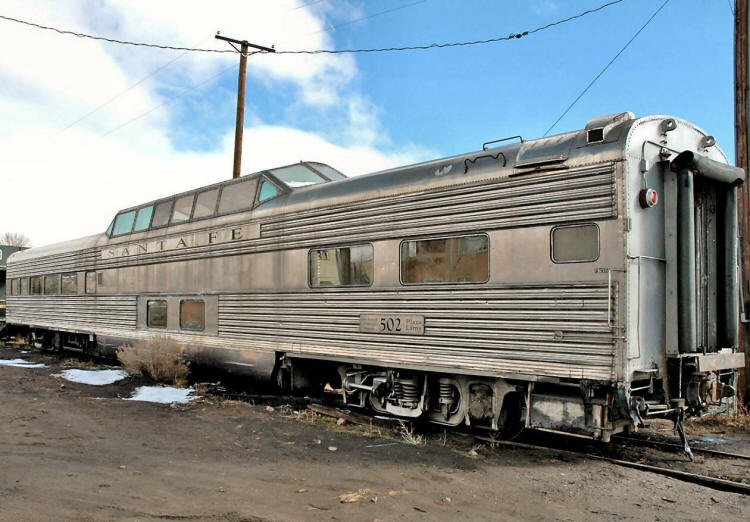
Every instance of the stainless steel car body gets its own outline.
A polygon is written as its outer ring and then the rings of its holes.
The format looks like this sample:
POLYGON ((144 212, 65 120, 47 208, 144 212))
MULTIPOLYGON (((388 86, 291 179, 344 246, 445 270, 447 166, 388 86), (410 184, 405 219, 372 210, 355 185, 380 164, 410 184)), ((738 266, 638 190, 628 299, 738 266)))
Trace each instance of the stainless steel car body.
MULTIPOLYGON (((601 436, 638 422, 631 396, 634 383, 663 382, 663 408, 669 409, 668 399, 683 391, 667 391, 671 360, 683 357, 677 325, 680 313, 676 215, 679 175, 669 169, 670 162, 684 150, 725 165, 728 159, 701 129, 685 121, 660 115, 637 119, 631 112, 592 120, 583 130, 306 187, 281 186, 281 193, 251 210, 113 237, 105 233, 14 254, 8 262, 8 277, 18 282, 20 295, 8 295, 8 322, 38 332, 63 332, 87 336, 104 350, 167 333, 197 359, 267 380, 289 361, 327 361, 350 368, 400 369, 508 384, 502 394, 515 390, 524 395, 525 425, 586 432, 601 436), (399 246, 403 240, 479 233, 489 237, 489 280, 477 283, 403 284, 399 246), (312 288, 308 271, 310 249, 373 244, 374 270, 371 286, 312 288), (551 252, 552 232, 559 225, 595 224, 598 229, 597 259, 556 263, 551 252), (28 295, 29 276, 77 273, 79 293, 72 295, 28 295), (423 318, 423 331, 418 336, 375 333, 362 326, 367 316, 423 318), (178 301, 192 297, 206 299, 205 330, 198 332, 180 330, 178 301), (577 395, 542 389, 534 406, 534 385, 570 387, 602 386, 601 407, 577 395), (160 296, 170 301, 166 329, 148 328, 145 302, 160 296), (638 195, 648 187, 662 197, 654 207, 642 207, 638 195), (629 415, 617 423, 611 415, 618 395, 629 415), (86 272, 98 274, 96 293, 84 293, 86 272)), ((737 271, 726 282, 735 292, 725 292, 723 315, 718 313, 716 287, 706 300, 714 310, 700 324, 715 331, 699 346, 703 362, 731 372, 739 364, 732 345, 720 341, 736 338, 737 271)), ((736 249, 736 229, 726 249, 736 249)), ((264 172, 250 175, 273 180, 264 172)))

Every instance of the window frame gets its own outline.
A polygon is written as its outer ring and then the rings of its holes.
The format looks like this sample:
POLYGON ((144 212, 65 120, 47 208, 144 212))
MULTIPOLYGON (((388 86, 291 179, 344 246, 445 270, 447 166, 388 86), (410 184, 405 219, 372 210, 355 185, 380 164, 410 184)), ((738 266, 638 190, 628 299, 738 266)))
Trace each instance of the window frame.
POLYGON ((157 298, 153 299, 146 299, 146 328, 162 329, 164 330, 168 328, 169 320, 169 303, 167 299, 161 298, 157 298), (158 326, 152 325, 150 321, 149 309, 151 303, 158 303, 156 302, 165 303, 165 317, 164 326, 158 326))
POLYGON ((273 181, 268 177, 264 175, 259 177, 259 181, 258 186, 256 191, 256 195, 254 203, 253 208, 255 208, 265 203, 273 200, 285 194, 285 189, 282 189, 277 183, 273 181), (262 185, 267 182, 272 186, 277 189, 277 193, 273 196, 260 202, 260 196, 262 185))
POLYGON ((375 277, 375 251, 373 243, 366 242, 348 245, 340 245, 324 247, 313 247, 308 249, 307 258, 307 287, 313 290, 351 288, 370 288, 373 286, 375 277), (312 272, 310 262, 310 256, 313 251, 327 250, 349 248, 361 247, 364 246, 369 246, 372 252, 372 257, 371 261, 372 267, 372 279, 369 284, 356 284, 329 286, 314 286, 312 283, 312 272))
POLYGON ((171 208, 171 212, 169 221, 167 226, 180 225, 188 223, 192 221, 192 215, 194 211, 196 201, 198 192, 196 191, 191 192, 180 195, 173 198, 173 204, 171 208), (174 221, 174 213, 177 207, 177 202, 184 199, 189 197, 193 198, 192 199, 190 207, 188 211, 186 219, 178 221, 174 221))
POLYGON ((60 295, 60 274, 47 274, 41 277, 43 278, 42 282, 42 295, 60 295), (53 278, 53 277, 57 279, 57 290, 55 293, 47 292, 47 282, 48 278, 53 278))
POLYGON ((553 226, 550 231, 550 260, 555 264, 565 264, 588 263, 596 262, 601 256, 601 231, 599 225, 594 222, 585 222, 587 223, 566 224, 553 226), (576 228, 592 226, 592 225, 596 228, 597 234, 597 254, 595 258, 588 260, 557 261, 554 257, 554 232, 559 229, 564 228, 576 228))
POLYGON ((221 185, 221 189, 217 198, 217 204, 216 211, 212 217, 217 217, 251 211, 257 206, 256 203, 258 195, 258 190, 260 185, 260 181, 264 177, 259 175, 250 175, 252 176, 241 177, 221 185), (254 195, 248 206, 239 210, 233 210, 226 212, 221 212, 221 203, 224 192, 227 188, 245 182, 254 181, 256 182, 254 193, 254 195))
POLYGON ((156 207, 156 203, 151 203, 137 208, 136 215, 134 220, 133 229, 132 228, 133 233, 137 233, 146 232, 151 229, 151 226, 155 212, 156 207), (146 227, 140 230, 135 230, 138 223, 138 219, 141 211, 150 207, 151 209, 151 216, 149 217, 148 224, 146 227))
POLYGON ((86 271, 84 277, 84 294, 88 295, 91 294, 98 294, 97 275, 97 271, 86 271), (91 291, 89 288, 89 276, 93 274, 93 288, 91 291))
POLYGON ((220 200, 222 186, 215 186, 213 187, 206 188, 197 191, 193 194, 195 194, 193 206, 190 218, 190 222, 213 218, 217 217, 218 213, 218 207, 220 200), (197 206, 198 198, 205 193, 210 192, 215 190, 217 192, 212 213, 208 215, 204 216, 197 217, 194 215, 197 206))
POLYGON ((134 228, 137 215, 139 208, 135 207, 118 212, 113 220, 112 225, 112 231, 110 237, 119 237, 127 235, 132 234, 134 228), (133 212, 133 221, 129 230, 129 231, 117 234, 115 231, 117 220, 120 216, 131 212, 133 212))
POLYGON ((60 273, 60 295, 79 295, 78 286, 78 272, 68 272, 66 273, 60 273), (63 279, 67 276, 72 276, 75 283, 75 292, 65 292, 64 289, 63 279))
POLYGON ((175 200, 176 199, 173 195, 172 197, 166 198, 153 202, 154 210, 151 220, 151 226, 146 230, 151 230, 164 228, 169 227, 174 206, 175 200), (169 210, 167 214, 167 219, 166 223, 162 225, 158 225, 154 226, 153 222, 156 215, 156 207, 163 203, 169 203, 169 210))
POLYGON ((206 330, 206 302, 204 299, 194 298, 186 298, 184 299, 180 299, 179 304, 179 328, 181 331, 192 332, 202 332, 206 330), (187 328, 183 326, 183 305, 186 303, 193 303, 191 302, 201 303, 203 306, 203 325, 201 329, 193 328, 187 328))
POLYGON ((491 257, 490 259, 491 248, 490 235, 486 232, 481 232, 477 233, 473 233, 454 235, 448 235, 432 236, 404 239, 399 242, 398 251, 399 279, 399 283, 403 286, 458 285, 483 285, 488 283, 491 279, 491 257), (465 237, 472 237, 474 236, 485 236, 487 239, 487 250, 488 254, 487 258, 487 278, 483 281, 462 281, 440 282, 434 282, 404 283, 403 270, 402 249, 404 244, 409 242, 428 241, 450 239, 459 239, 465 237))
POLYGON ((43 286, 44 282, 43 280, 43 276, 30 276, 29 279, 29 295, 44 295, 43 292, 43 286), (32 280, 33 280, 36 279, 39 281, 39 292, 32 292, 32 280))

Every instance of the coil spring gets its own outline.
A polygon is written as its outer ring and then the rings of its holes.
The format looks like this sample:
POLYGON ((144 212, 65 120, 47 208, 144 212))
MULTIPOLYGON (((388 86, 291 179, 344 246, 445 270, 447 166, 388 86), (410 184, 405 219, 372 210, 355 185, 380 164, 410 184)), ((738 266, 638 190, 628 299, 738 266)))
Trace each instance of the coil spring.
POLYGON ((395 380, 393 386, 393 392, 395 396, 399 401, 407 403, 412 403, 414 404, 418 402, 420 397, 420 391, 418 385, 415 381, 407 380, 395 380))
POLYGON ((447 404, 449 405, 455 403, 454 392, 454 387, 451 383, 441 381, 439 384, 439 404, 447 404))

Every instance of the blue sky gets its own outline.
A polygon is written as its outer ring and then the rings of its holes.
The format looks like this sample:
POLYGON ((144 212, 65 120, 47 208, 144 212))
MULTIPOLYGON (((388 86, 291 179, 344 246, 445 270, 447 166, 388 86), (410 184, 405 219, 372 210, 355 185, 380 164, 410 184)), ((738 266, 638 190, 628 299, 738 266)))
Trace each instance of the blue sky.
MULTIPOLYGON (((628 0, 600 12, 516 41, 449 49, 355 55, 360 74, 355 83, 379 109, 381 123, 395 143, 413 142, 447 155, 477 149, 483 141, 519 134, 529 138, 539 137, 662 3, 654 0, 628 0)), ((668 114, 687 118, 715 135, 726 152, 733 158, 733 16, 727 0, 672 0, 555 128, 553 133, 580 128, 593 117, 632 109, 637 115, 668 114)), ((428 0, 414 5, 413 0, 380 0, 360 3, 365 15, 403 6, 408 7, 329 31, 337 48, 407 45, 489 38, 529 29, 603 4, 603 0, 557 1, 428 0)), ((314 132, 327 132, 314 117, 285 111, 295 90, 277 86, 266 89, 251 77, 247 96, 253 112, 268 122, 284 121, 314 132)), ((235 78, 233 70, 221 79, 226 98, 221 100, 223 116, 212 121, 225 130, 233 124, 235 78)), ((345 23, 347 12, 330 17, 329 24, 345 23)), ((203 117, 192 121, 199 126, 203 117)))
MULTIPOLYGON (((5 198, 0 210, 0 231, 25 232, 36 246, 103 231, 118 209, 231 177, 238 57, 233 54, 188 53, 125 46, 62 35, 0 20, 0 153, 3 169, 0 191, 4 194, 34 194, 34 206, 23 198, 5 198)), ((322 161, 353 175, 479 149, 483 142, 519 134, 528 139, 539 137, 661 4, 662 0, 625 0, 609 8, 514 41, 423 51, 346 55, 257 55, 249 58, 243 173, 306 160, 322 161)), ((485 39, 521 32, 600 6, 607 0, 319 0, 216 0, 212 1, 152 0, 0 0, 0 14, 64 29, 134 41, 209 48, 228 48, 212 37, 217 32, 285 50, 389 47, 485 39)), ((638 115, 669 114, 690 120, 712 134, 733 160, 733 18, 728 0, 672 0, 555 128, 553 133, 582 128, 593 117, 630 110, 638 115)))

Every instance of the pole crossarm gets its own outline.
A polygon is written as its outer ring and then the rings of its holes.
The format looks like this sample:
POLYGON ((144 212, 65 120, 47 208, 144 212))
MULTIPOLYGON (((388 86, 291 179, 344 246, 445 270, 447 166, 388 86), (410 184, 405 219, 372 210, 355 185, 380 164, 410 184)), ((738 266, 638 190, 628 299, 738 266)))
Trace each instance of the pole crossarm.
POLYGON ((265 52, 274 53, 277 51, 272 47, 268 47, 250 43, 246 40, 240 40, 224 36, 217 33, 215 36, 216 39, 225 41, 229 43, 234 48, 239 52, 241 51, 231 44, 235 44, 247 47, 251 47, 260 51, 265 52))

